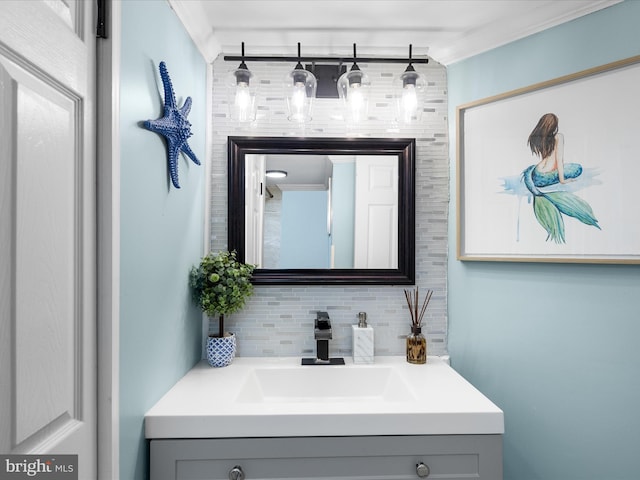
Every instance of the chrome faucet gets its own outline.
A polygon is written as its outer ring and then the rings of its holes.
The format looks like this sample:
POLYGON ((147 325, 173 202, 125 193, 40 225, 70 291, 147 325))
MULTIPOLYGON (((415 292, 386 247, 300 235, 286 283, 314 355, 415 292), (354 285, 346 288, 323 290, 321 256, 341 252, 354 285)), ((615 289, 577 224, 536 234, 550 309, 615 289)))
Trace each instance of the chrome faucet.
POLYGON ((318 311, 314 324, 314 338, 316 341, 316 358, 302 358, 302 365, 344 365, 344 358, 330 358, 329 353, 329 340, 332 339, 332 329, 330 320, 327 312, 318 311))
POLYGON ((331 323, 327 312, 321 312, 319 311, 315 320, 314 327, 314 337, 317 343, 316 358, 316 363, 330 363, 329 354, 329 340, 332 339, 332 334, 331 323))

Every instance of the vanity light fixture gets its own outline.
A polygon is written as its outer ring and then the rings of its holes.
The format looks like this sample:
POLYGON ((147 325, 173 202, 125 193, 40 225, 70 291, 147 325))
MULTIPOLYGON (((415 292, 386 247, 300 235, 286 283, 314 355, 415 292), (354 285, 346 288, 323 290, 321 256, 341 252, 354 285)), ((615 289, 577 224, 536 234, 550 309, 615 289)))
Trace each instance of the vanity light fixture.
MULTIPOLYGON (((285 80, 288 117, 291 121, 305 122, 310 119, 313 100, 317 92, 325 92, 319 97, 326 98, 337 98, 327 92, 336 88, 345 108, 345 119, 350 125, 365 120, 368 112, 370 83, 368 76, 359 68, 358 63, 408 63, 406 70, 399 78, 400 88, 404 88, 405 96, 398 94, 398 98, 404 98, 403 119, 418 120, 422 111, 421 98, 426 82, 423 76, 416 72, 413 64, 428 64, 428 58, 412 58, 410 45, 410 58, 370 57, 357 57, 355 44, 353 44, 353 57, 327 56, 301 56, 299 42, 297 57, 285 56, 244 56, 244 43, 242 43, 242 56, 224 55, 224 61, 241 61, 240 67, 234 71, 234 89, 229 100, 230 105, 236 105, 236 99, 241 87, 250 86, 257 86, 257 82, 246 66, 245 61, 256 62, 297 62, 295 68, 288 75, 285 80), (350 70, 340 74, 346 63, 353 63, 350 70), (323 74, 314 75, 314 71, 323 74), (323 84, 329 81, 332 85, 323 84)), ((236 116, 241 121, 250 121, 255 118, 255 95, 249 103, 252 107, 252 114, 238 115, 241 111, 238 107, 236 116)))
POLYGON ((266 172, 266 176, 270 178, 285 178, 288 174, 286 171, 282 170, 267 170, 266 172))
POLYGON ((227 77, 228 98, 230 115, 232 119, 241 123, 249 123, 254 121, 256 117, 257 107, 257 95, 259 82, 256 76, 248 69, 244 59, 244 42, 242 42, 241 51, 240 64, 236 70, 231 71, 227 77))
POLYGON ((342 75, 338 80, 337 84, 338 92, 343 104, 345 118, 348 124, 358 124, 365 120, 368 113, 370 82, 369 77, 358 67, 357 62, 356 45, 354 42, 353 47, 353 64, 350 70, 342 75))
POLYGON ((298 60, 295 68, 286 75, 284 82, 284 92, 288 114, 288 120, 301 123, 311 120, 311 116, 314 98, 316 96, 317 82, 316 78, 312 72, 305 69, 300 61, 301 46, 298 42, 298 60))
POLYGON ((424 101, 424 97, 427 87, 427 81, 424 75, 417 72, 413 66, 412 53, 412 45, 409 45, 409 63, 404 72, 394 79, 394 96, 396 107, 396 118, 399 123, 407 124, 418 122, 421 118, 424 101))

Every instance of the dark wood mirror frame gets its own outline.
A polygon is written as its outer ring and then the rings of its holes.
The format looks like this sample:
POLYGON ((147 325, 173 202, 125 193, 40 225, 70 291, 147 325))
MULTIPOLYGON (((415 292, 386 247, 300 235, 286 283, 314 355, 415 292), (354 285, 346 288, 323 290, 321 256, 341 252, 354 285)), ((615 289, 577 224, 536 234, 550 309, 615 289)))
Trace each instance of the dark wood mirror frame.
POLYGON ((239 259, 245 261, 245 154, 354 155, 396 155, 399 161, 398 180, 399 207, 398 212, 398 269, 255 269, 252 282, 257 285, 294 285, 327 284, 358 285, 373 284, 386 285, 415 284, 415 139, 403 138, 340 138, 298 137, 294 138, 280 137, 228 137, 228 249, 237 251, 239 259))

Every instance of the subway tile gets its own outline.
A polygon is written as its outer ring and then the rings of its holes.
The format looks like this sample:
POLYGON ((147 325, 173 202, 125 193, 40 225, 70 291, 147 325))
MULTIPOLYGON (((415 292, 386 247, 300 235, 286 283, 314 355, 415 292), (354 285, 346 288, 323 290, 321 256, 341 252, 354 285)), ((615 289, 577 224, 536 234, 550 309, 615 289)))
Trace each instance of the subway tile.
MULTIPOLYGON (((237 334, 238 356, 308 356, 314 354, 313 321, 317 310, 329 311, 334 331, 330 352, 346 356, 351 354, 351 325, 357 323, 357 312, 367 311, 369 324, 375 328, 375 354, 380 355, 405 355, 405 336, 409 331, 410 320, 402 286, 291 286, 258 287, 242 311, 225 316, 226 327, 237 334)), ((447 121, 446 69, 435 61, 427 65, 415 65, 416 69, 429 76, 429 89, 422 124, 390 131, 393 106, 390 90, 394 76, 401 72, 396 65, 374 64, 360 65, 371 78, 373 93, 368 122, 353 131, 362 137, 414 137, 416 142, 416 284, 424 291, 429 288, 435 291, 426 319, 429 355, 447 354, 447 268, 447 231, 449 188, 448 130, 447 121)), ((284 63, 255 63, 247 65, 261 79, 260 88, 259 117, 254 126, 246 127, 233 124, 228 115, 223 78, 229 68, 225 61, 219 59, 214 62, 212 128, 211 189, 211 250, 227 249, 227 173, 226 142, 229 135, 341 137, 352 131, 336 115, 339 99, 317 99, 311 124, 304 128, 295 127, 286 118, 280 81, 292 66, 284 63)))

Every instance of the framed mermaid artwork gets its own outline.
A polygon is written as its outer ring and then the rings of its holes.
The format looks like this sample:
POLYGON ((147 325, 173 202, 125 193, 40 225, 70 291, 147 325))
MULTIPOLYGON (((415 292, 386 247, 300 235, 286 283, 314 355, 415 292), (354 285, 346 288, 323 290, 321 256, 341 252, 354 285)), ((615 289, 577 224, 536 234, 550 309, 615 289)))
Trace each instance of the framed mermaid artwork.
POLYGON ((457 111, 457 259, 465 261, 489 261, 640 264, 640 104, 640 56, 626 59, 460 106, 457 111))

